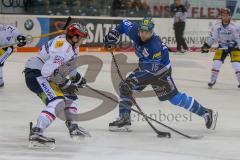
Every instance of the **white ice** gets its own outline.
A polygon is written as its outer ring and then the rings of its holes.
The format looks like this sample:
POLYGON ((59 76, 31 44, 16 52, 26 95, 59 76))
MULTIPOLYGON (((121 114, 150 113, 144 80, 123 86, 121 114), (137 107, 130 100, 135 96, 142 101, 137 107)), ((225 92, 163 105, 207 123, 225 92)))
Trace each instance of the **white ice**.
MULTIPOLYGON (((149 114, 157 113, 157 119, 159 111, 170 116, 178 114, 188 116, 186 121, 178 120, 166 120, 162 122, 187 134, 194 135, 204 135, 204 138, 200 140, 191 140, 183 137, 170 131, 172 135, 172 139, 158 138, 145 121, 139 120, 136 114, 133 124, 134 131, 130 133, 114 133, 108 131, 108 123, 115 119, 118 113, 118 108, 113 111, 96 119, 80 122, 81 126, 89 130, 92 134, 92 138, 83 140, 79 143, 75 143, 69 138, 67 130, 63 121, 57 120, 46 130, 45 135, 56 138, 56 149, 52 150, 44 149, 32 150, 27 147, 28 143, 29 123, 31 121, 35 122, 38 115, 44 106, 38 97, 31 92, 26 86, 22 72, 24 68, 24 64, 29 57, 34 56, 34 53, 14 53, 7 61, 4 67, 4 71, 5 87, 0 89, 0 160, 70 160, 98 160, 102 159, 107 160, 155 160, 159 159, 164 160, 240 160, 240 98, 240 89, 237 88, 237 82, 228 57, 224 64, 220 73, 218 81, 212 90, 207 89, 207 83, 209 80, 213 54, 192 53, 185 55, 172 55, 173 75, 178 89, 185 92, 194 97, 202 104, 219 112, 219 117, 217 127, 215 131, 209 131, 205 129, 204 123, 203 119, 193 115, 190 116, 187 111, 173 106, 167 102, 159 102, 156 97, 148 98, 138 98, 137 101, 144 111, 149 114)), ((95 82, 88 84, 96 88, 116 94, 113 89, 110 73, 111 55, 107 53, 100 54, 86 53, 97 56, 103 60, 104 65, 95 82)), ((97 99, 80 96, 79 104, 81 112, 90 110, 102 102, 97 99)), ((137 60, 133 54, 128 55, 128 62, 136 62, 137 60)), ((158 129, 165 131, 169 131, 160 125, 153 123, 158 129)), ((84 66, 78 69, 84 73, 87 67, 84 66)))

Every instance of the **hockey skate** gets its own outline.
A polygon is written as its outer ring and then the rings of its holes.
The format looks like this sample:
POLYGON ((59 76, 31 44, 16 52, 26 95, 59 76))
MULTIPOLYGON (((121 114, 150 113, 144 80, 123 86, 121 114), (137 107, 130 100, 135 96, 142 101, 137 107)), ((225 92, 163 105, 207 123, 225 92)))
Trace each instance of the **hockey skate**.
POLYGON ((68 120, 66 121, 65 122, 65 123, 69 131, 70 137, 74 140, 78 141, 86 137, 91 137, 90 133, 88 131, 81 127, 76 124, 72 124, 72 122, 68 120))
POLYGON ((131 127, 131 123, 130 118, 121 118, 117 119, 118 120, 111 122, 113 123, 109 123, 109 130, 115 132, 130 132, 132 131, 131 127))
POLYGON ((205 124, 207 129, 209 129, 214 130, 216 127, 217 120, 218 116, 218 112, 216 112, 210 109, 206 109, 208 110, 206 112, 203 116, 205 120, 205 124))
POLYGON ((240 84, 239 83, 238 88, 240 88, 240 84))
POLYGON ((42 148, 47 148, 54 149, 55 147, 55 139, 43 136, 42 132, 41 134, 41 129, 36 127, 32 128, 32 121, 30 124, 29 144, 29 148, 34 148, 32 149, 39 148, 37 149, 42 148))
POLYGON ((210 89, 215 85, 216 81, 212 81, 208 83, 208 88, 210 89))

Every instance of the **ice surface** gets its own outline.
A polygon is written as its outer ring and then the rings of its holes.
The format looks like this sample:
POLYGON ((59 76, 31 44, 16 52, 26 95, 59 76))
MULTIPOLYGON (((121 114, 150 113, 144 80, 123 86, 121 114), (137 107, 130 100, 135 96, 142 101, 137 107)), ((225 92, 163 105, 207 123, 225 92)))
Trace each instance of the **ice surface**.
MULTIPOLYGON (((189 113, 181 108, 175 107, 167 102, 159 102, 156 97, 148 98, 137 98, 137 101, 145 112, 159 118, 159 112, 169 115, 169 121, 165 120, 163 122, 187 134, 200 135, 204 135, 204 138, 200 140, 190 140, 173 133, 171 139, 164 139, 158 138, 147 124, 134 114, 133 121, 133 127, 134 131, 130 133, 114 133, 108 131, 108 123, 116 118, 118 111, 117 109, 96 119, 80 122, 81 126, 89 130, 92 134, 92 138, 84 140, 79 143, 75 143, 69 138, 68 133, 63 121, 57 120, 47 129, 45 135, 56 138, 56 150, 43 149, 37 150, 32 150, 27 147, 28 143, 29 123, 31 121, 35 122, 38 115, 44 106, 38 97, 30 92, 25 84, 22 72, 24 68, 24 64, 29 57, 34 56, 34 53, 15 53, 9 58, 4 67, 5 88, 0 89, 0 160, 62 160, 98 160, 102 159, 107 160, 117 159, 126 160, 155 160, 159 159, 164 160, 240 160, 240 104, 239 106, 240 91, 237 87, 237 81, 228 58, 223 66, 217 83, 212 90, 207 89, 207 83, 209 79, 213 53, 208 54, 194 53, 183 55, 172 55, 173 73, 174 78, 179 90, 185 92, 194 97, 205 106, 219 111, 219 117, 216 131, 206 131, 203 119, 189 113), (174 120, 170 119, 172 115, 185 115, 186 119, 174 120)), ((110 73, 111 55, 107 53, 101 54, 90 54, 101 58, 104 63, 103 67, 95 82, 88 84, 95 88, 110 92, 117 95, 113 88, 110 73)), ((89 111, 101 103, 101 100, 88 97, 79 96, 79 105, 81 112, 89 111)), ((133 54, 129 54, 128 58, 128 62, 132 63, 138 61, 133 54)), ((168 130, 157 124, 153 123, 158 129, 166 131, 168 130)), ((85 72, 87 66, 83 66, 78 70, 85 72)))

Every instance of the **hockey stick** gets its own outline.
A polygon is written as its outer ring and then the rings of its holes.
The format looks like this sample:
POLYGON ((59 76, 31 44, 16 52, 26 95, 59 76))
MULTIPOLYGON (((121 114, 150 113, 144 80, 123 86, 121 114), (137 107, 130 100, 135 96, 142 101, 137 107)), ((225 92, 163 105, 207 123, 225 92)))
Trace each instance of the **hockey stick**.
MULTIPOLYGON (((146 117, 151 120, 171 130, 178 134, 183 136, 184 137, 191 139, 200 139, 204 137, 202 136, 191 136, 183 133, 179 131, 164 124, 159 121, 158 122, 155 118, 154 120, 153 118, 146 115, 144 115, 140 112, 132 108, 131 109, 132 111, 146 117)), ((114 102, 119 103, 119 101, 105 94, 100 91, 97 90, 86 84, 85 87, 105 97, 113 101, 114 102)))
MULTIPOLYGON (((26 37, 26 41, 27 43, 31 43, 34 39, 47 37, 53 35, 59 34, 64 32, 67 27, 70 23, 71 21, 71 17, 69 16, 62 30, 55 31, 50 33, 44 34, 43 34, 36 36, 27 35, 26 37)), ((5 45, 1 45, 0 48, 4 48, 17 45, 18 44, 20 43, 18 42, 13 42, 15 43, 5 45)))
MULTIPOLYGON (((151 123, 146 115, 147 114, 144 114, 142 110, 139 106, 135 100, 133 96, 129 97, 131 98, 131 100, 135 106, 136 106, 138 110, 147 122, 157 135, 159 137, 165 137, 170 138, 171 136, 172 135, 168 132, 164 132, 160 131, 154 127, 152 123, 151 123)), ((118 74, 120 78, 124 83, 125 80, 123 78, 119 68, 118 64, 112 51, 110 51, 113 60, 118 74)))
MULTIPOLYGON (((57 31, 45 34, 39 35, 40 36, 35 36, 27 35, 26 37, 26 41, 27 43, 31 43, 34 39, 38 38, 42 38, 57 34, 62 33, 65 31, 63 30, 59 30, 57 31)), ((13 42, 15 43, 5 45, 1 45, 0 48, 4 48, 17 45, 20 43, 18 42, 13 42)))

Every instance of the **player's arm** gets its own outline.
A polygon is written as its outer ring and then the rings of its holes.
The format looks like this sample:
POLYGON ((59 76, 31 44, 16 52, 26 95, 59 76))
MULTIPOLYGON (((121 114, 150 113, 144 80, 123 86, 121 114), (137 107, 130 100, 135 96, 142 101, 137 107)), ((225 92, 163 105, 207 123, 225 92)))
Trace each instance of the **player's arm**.
POLYGON ((19 42, 17 46, 20 47, 27 45, 26 44, 26 37, 19 33, 18 29, 16 27, 9 25, 7 25, 6 28, 7 32, 11 34, 13 38, 14 36, 18 42, 19 42))
POLYGON ((129 36, 131 39, 131 30, 135 24, 131 22, 128 20, 124 20, 119 24, 118 24, 116 28, 111 30, 104 38, 104 43, 107 48, 111 49, 115 47, 119 42, 120 40, 120 36, 121 34, 125 34, 129 36))
POLYGON ((169 64, 170 63, 169 54, 168 47, 165 45, 163 45, 162 50, 161 59, 161 63, 165 65, 169 64))
POLYGON ((52 75, 57 72, 58 67, 59 67, 64 63, 65 57, 63 55, 55 53, 51 53, 51 54, 50 58, 46 61, 42 68, 41 73, 43 77, 47 78, 51 76, 52 75))
POLYGON ((240 29, 236 27, 233 31, 233 35, 236 43, 233 47, 235 48, 233 49, 237 49, 240 50, 240 29))
POLYGON ((218 29, 216 28, 218 28, 216 24, 211 30, 211 31, 207 40, 203 45, 201 49, 202 51, 202 53, 208 53, 210 48, 211 48, 212 44, 218 40, 219 38, 218 29))
MULTIPOLYGON (((46 61, 42 68, 41 73, 43 77, 48 78, 52 76, 53 74, 53 76, 58 74, 58 69, 63 63, 64 65, 65 57, 61 54, 54 54, 55 55, 53 56, 51 56, 49 60, 46 61)), ((61 84, 59 84, 60 87, 65 90, 74 90, 78 88, 81 88, 85 83, 86 85, 86 79, 79 73, 75 70, 71 72, 69 76, 69 79, 67 79, 61 84)), ((53 54, 53 53, 50 54, 54 55, 53 54)))

